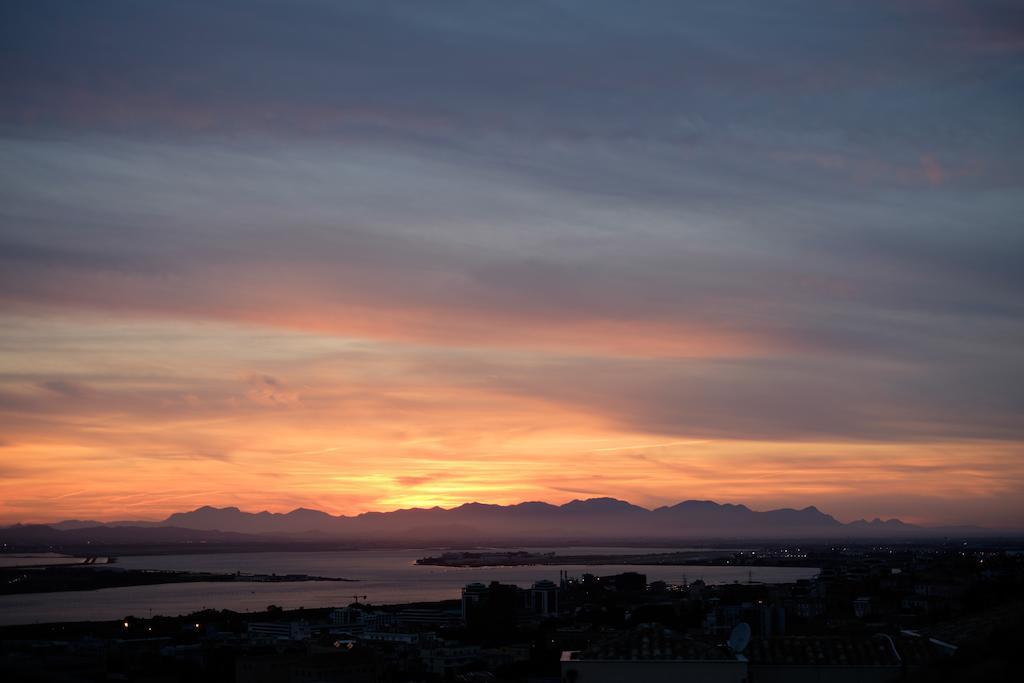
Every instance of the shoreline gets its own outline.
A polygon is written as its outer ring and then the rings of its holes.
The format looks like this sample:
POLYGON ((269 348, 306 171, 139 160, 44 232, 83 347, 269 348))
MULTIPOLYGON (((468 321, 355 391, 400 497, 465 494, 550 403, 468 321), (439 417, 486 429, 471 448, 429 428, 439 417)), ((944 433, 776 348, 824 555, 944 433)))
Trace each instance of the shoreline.
POLYGON ((358 583, 359 579, 318 576, 303 574, 271 574, 179 571, 173 570, 128 569, 113 567, 108 564, 56 564, 41 566, 23 566, 0 569, 0 596, 90 591, 125 587, 191 583, 255 583, 264 584, 322 582, 333 582, 358 583))
POLYGON ((423 566, 456 567, 471 568, 530 566, 610 566, 621 565, 644 566, 698 566, 763 567, 768 566, 817 567, 822 563, 822 557, 810 554, 790 557, 758 557, 730 551, 719 551, 715 553, 688 551, 664 553, 563 555, 552 553, 533 553, 517 551, 484 553, 468 552, 446 553, 444 555, 417 559, 415 564, 423 566))

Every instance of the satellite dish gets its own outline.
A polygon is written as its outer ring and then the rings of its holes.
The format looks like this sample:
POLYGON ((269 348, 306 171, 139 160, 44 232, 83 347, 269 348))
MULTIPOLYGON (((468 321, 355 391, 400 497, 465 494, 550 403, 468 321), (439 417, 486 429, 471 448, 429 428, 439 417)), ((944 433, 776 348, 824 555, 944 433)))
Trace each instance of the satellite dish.
POLYGON ((751 636, 751 630, 749 625, 745 622, 741 622, 732 629, 728 642, 729 648, 735 653, 740 653, 748 646, 751 636))

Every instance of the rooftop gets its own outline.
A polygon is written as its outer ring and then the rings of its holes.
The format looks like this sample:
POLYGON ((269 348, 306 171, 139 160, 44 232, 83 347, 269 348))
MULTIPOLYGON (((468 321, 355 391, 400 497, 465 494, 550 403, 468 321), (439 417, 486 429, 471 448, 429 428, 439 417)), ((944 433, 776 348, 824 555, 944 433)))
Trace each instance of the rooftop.
POLYGON ((577 660, 731 660, 736 658, 727 650, 688 638, 674 631, 650 625, 645 625, 625 634, 614 637, 596 644, 587 649, 573 653, 571 658, 577 660))
POLYGON ((762 639, 751 642, 745 653, 751 664, 774 665, 899 666, 900 660, 890 640, 884 637, 785 637, 781 638, 762 639))

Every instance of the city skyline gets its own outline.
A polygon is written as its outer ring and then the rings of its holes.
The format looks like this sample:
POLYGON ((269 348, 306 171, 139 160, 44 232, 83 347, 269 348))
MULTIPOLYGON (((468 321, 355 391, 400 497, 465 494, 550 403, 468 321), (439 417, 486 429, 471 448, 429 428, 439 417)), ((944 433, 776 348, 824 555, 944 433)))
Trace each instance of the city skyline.
POLYGON ((348 515, 371 510, 614 496, 649 508, 695 498, 759 509, 816 506, 844 521, 880 517, 918 524, 1024 528, 1024 156, 1024 16, 1011 2, 919 2, 643 3, 643 11, 614 3, 246 3, 40 2, 0 8, 0 356, 0 524, 68 519, 156 519, 204 505, 284 512, 301 507, 348 515))

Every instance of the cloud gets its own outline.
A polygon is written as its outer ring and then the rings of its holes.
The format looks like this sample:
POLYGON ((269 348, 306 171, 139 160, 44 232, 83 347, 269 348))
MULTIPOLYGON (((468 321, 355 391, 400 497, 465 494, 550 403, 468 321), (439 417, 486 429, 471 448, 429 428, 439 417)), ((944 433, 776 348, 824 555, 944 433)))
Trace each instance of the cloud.
POLYGON ((250 387, 246 394, 247 398, 254 403, 265 406, 272 406, 277 407, 294 405, 300 401, 298 393, 287 390, 281 381, 271 376, 263 374, 251 374, 246 380, 250 387))
POLYGON ((423 475, 419 476, 400 476, 395 478, 396 483, 404 487, 413 487, 428 483, 437 480, 438 477, 431 475, 423 475))
MULTIPOLYGON (((141 463, 140 480, 105 488, 111 495, 188 476, 230 482, 244 466, 266 474, 280 457, 296 464, 280 504, 338 503, 342 494, 369 506, 537 496, 526 477, 553 451, 567 465, 599 457, 608 478, 562 482, 567 489, 668 499, 665 480, 742 497, 757 493, 756 476, 731 489, 718 458, 736 457, 745 445, 689 462, 635 460, 631 445, 672 443, 675 455, 709 442, 775 443, 799 450, 821 440, 834 446, 813 482, 784 481, 782 453, 756 471, 789 494, 846 497, 842 476, 926 477, 935 490, 954 471, 1001 497, 978 442, 1004 448, 1021 442, 1024 277, 1020 268, 1024 130, 1020 76, 1022 15, 1011 3, 790 2, 650 3, 627 11, 614 2, 439 4, 393 11, 376 3, 151 3, 38 1, 0 8, 0 258, 0 430, 11 437, 4 460, 40 458, 67 466, 67 479, 100 482, 127 462, 141 463), (854 448, 891 447, 870 469, 829 470, 854 448), (963 451, 975 470, 948 469, 956 454, 924 465, 914 450, 940 444, 963 451), (354 479, 355 462, 373 462, 365 479, 354 479), (642 470, 667 464, 657 481, 642 470)), ((246 490, 219 484, 210 488, 258 501, 263 481, 246 490)))
MULTIPOLYGON (((747 224, 746 207, 680 208, 671 216, 634 198, 591 206, 587 197, 539 189, 502 174, 483 180, 450 163, 366 153, 344 163, 314 152, 301 163, 282 149, 253 166, 238 155, 115 144, 123 160, 112 175, 92 144, 31 151, 23 144, 11 144, 12 158, 27 153, 32 160, 8 191, 16 211, 57 211, 56 200, 30 168, 58 167, 72 189, 76 182, 61 150, 98 171, 86 187, 66 190, 61 201, 77 203, 79 217, 97 212, 92 244, 76 262, 73 248, 37 250, 31 263, 5 251, 2 296, 12 307, 78 307, 134 316, 156 315, 231 320, 373 338, 465 345, 599 348, 607 352, 679 355, 754 355, 795 348, 842 351, 865 342, 897 354, 905 344, 940 344, 942 337, 918 329, 942 325, 961 335, 953 321, 969 314, 983 326, 1020 314, 1022 282, 1012 258, 1018 238, 1004 228, 1013 200, 900 197, 896 207, 838 197, 816 199, 813 216, 791 218, 780 198, 762 207, 760 221, 747 224), (95 197, 127 184, 131 198, 100 206, 95 197), (141 227, 129 222, 128 213, 158 211, 141 227), (426 182, 428 199, 410 200, 410 193, 426 182), (151 172, 168 182, 156 185, 138 180, 151 172), (164 171, 150 169, 150 153, 162 158, 164 171), (291 226, 295 215, 305 216, 302 226, 291 226)), ((29 231, 10 223, 11 243, 32 243, 44 225, 51 240, 71 243, 77 238, 54 216, 37 216, 29 231)))
POLYGON ((838 100, 830 113, 834 118, 872 89, 899 92, 957 67, 971 74, 988 66, 989 56, 1014 57, 1022 19, 1002 2, 973 3, 956 9, 880 0, 824 7, 808 0, 770 9, 753 1, 684 6, 670 2, 645 2, 642 11, 626 12, 616 3, 573 2, 529 8, 438 2, 428 11, 407 6, 397 13, 370 2, 330 6, 320 1, 250 5, 232 1, 150 7, 109 0, 82 7, 76 2, 39 2, 30 7, 4 8, 5 93, 4 119, 24 126, 219 134, 247 132, 334 136, 341 134, 420 136, 469 129, 639 135, 670 129, 680 113, 735 116, 746 108, 726 105, 755 95, 774 104, 800 98, 786 113, 818 96, 838 100))
POLYGON ((93 396, 95 392, 92 388, 85 384, 64 379, 54 379, 41 382, 37 385, 39 388, 66 398, 79 399, 93 396))

